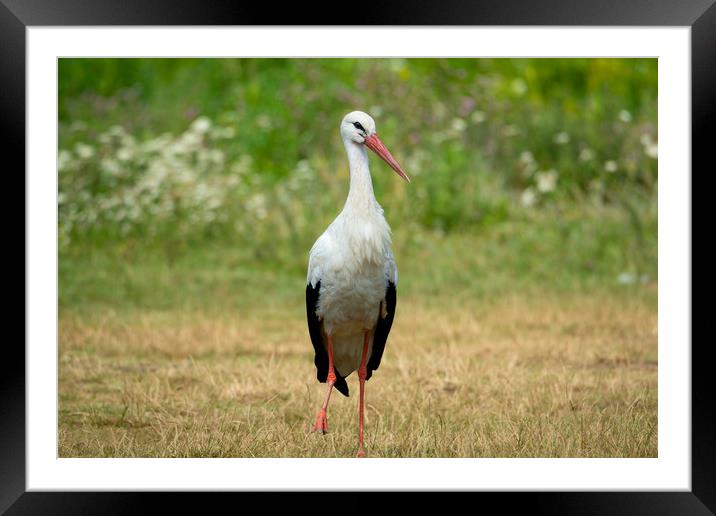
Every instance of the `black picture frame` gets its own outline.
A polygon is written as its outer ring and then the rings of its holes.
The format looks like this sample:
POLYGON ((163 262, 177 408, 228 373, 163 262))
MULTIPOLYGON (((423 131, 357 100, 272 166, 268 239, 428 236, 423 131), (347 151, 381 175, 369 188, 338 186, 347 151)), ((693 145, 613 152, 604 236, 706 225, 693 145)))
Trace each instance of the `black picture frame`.
MULTIPOLYGON (((4 163, 14 156, 15 170, 25 168, 26 62, 26 29, 33 26, 134 25, 434 25, 671 26, 691 26, 692 168, 706 174, 716 170, 716 154, 711 149, 707 128, 716 122, 716 0, 544 0, 538 3, 526 0, 480 0, 467 3, 461 1, 366 3, 348 11, 329 5, 299 3, 273 4, 216 0, 210 3, 193 0, 0 0, 0 122, 4 130, 4 163)), ((476 495, 508 509, 522 508, 538 514, 714 514, 716 510, 716 416, 708 352, 712 339, 692 340, 692 442, 691 471, 692 488, 691 492, 582 492, 480 493, 476 495)), ((0 379, 0 510, 12 514, 90 514, 123 513, 147 507, 150 497, 162 497, 163 513, 178 508, 183 512, 207 511, 207 496, 189 499, 186 494, 26 492, 25 417, 25 352, 18 339, 4 341, 4 369, 0 379)), ((221 501, 233 496, 250 497, 246 493, 220 495, 221 501)), ((422 495, 410 498, 422 504, 422 495)), ((26 258, 23 244, 23 264, 26 258)))

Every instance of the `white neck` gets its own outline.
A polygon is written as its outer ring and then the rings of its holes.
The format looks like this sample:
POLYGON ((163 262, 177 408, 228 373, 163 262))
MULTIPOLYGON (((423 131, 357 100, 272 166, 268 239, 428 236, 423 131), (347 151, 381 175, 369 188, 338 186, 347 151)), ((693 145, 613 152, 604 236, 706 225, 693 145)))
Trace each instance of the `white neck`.
POLYGON ((368 210, 375 211, 376 203, 369 167, 367 151, 365 146, 354 142, 348 139, 343 139, 348 157, 350 174, 350 185, 348 195, 344 209, 356 209, 365 212, 368 210))

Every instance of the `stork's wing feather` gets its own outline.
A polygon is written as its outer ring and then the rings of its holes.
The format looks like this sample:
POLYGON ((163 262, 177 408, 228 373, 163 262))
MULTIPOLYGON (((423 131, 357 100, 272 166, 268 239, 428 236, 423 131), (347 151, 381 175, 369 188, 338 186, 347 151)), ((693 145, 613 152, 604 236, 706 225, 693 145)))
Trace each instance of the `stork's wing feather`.
POLYGON ((328 356, 323 343, 321 331, 321 324, 315 312, 317 307, 320 289, 320 280, 314 288, 309 282, 306 289, 306 300, 307 320, 310 337, 314 348, 315 354, 314 363, 317 369, 317 377, 320 382, 325 382, 327 377, 328 365, 328 356))
POLYGON ((372 371, 378 369, 380 364, 390 330, 393 322, 397 301, 396 284, 392 281, 388 281, 385 297, 385 317, 383 317, 383 310, 381 309, 379 315, 377 324, 375 329, 372 353, 367 365, 367 380, 372 376, 372 371))
MULTIPOLYGON (((315 351, 314 362, 317 372, 317 379, 322 383, 327 382, 328 370, 328 354, 323 339, 322 324, 316 314, 316 310, 320 294, 320 279, 314 287, 310 282, 306 285, 306 304, 308 328, 310 336, 315 351)), ((335 388, 345 396, 349 396, 349 390, 345 379, 335 370, 336 378, 335 388)))

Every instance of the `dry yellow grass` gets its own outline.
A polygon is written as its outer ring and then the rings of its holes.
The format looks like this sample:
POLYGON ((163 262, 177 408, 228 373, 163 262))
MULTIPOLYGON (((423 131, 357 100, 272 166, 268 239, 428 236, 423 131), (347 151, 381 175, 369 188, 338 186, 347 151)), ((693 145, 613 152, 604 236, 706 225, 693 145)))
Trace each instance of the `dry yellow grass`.
MULTIPOLYGON (((391 457, 655 457, 657 453, 657 313, 644 300, 574 295, 506 299, 476 306, 425 306, 421 299, 399 299, 397 316, 381 366, 366 386, 366 441, 368 456, 391 457)), ((312 350, 301 305, 266 313, 223 314, 168 312, 123 313, 64 309, 60 313, 59 356, 59 456, 64 457, 351 457, 357 449, 357 378, 349 377, 350 399, 334 393, 328 413, 329 434, 321 436, 309 432, 326 386, 316 382, 312 350)))

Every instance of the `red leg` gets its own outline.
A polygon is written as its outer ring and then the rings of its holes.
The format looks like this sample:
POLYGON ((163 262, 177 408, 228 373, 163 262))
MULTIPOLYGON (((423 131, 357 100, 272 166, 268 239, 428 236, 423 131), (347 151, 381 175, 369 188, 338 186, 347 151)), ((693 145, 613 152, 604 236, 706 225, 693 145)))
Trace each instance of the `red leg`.
POLYGON ((329 363, 327 379, 327 391, 322 406, 317 415, 315 423, 312 430, 314 432, 319 432, 323 434, 327 433, 327 408, 332 390, 336 381, 336 377, 334 369, 332 339, 330 335, 327 336, 328 346, 328 351, 329 363))
POLYGON ((363 429, 364 425, 364 390, 367 373, 367 368, 366 366, 371 331, 366 331, 364 334, 364 342, 361 361, 358 372, 360 388, 359 429, 359 449, 357 455, 358 459, 367 456, 363 445, 364 435, 363 429))

